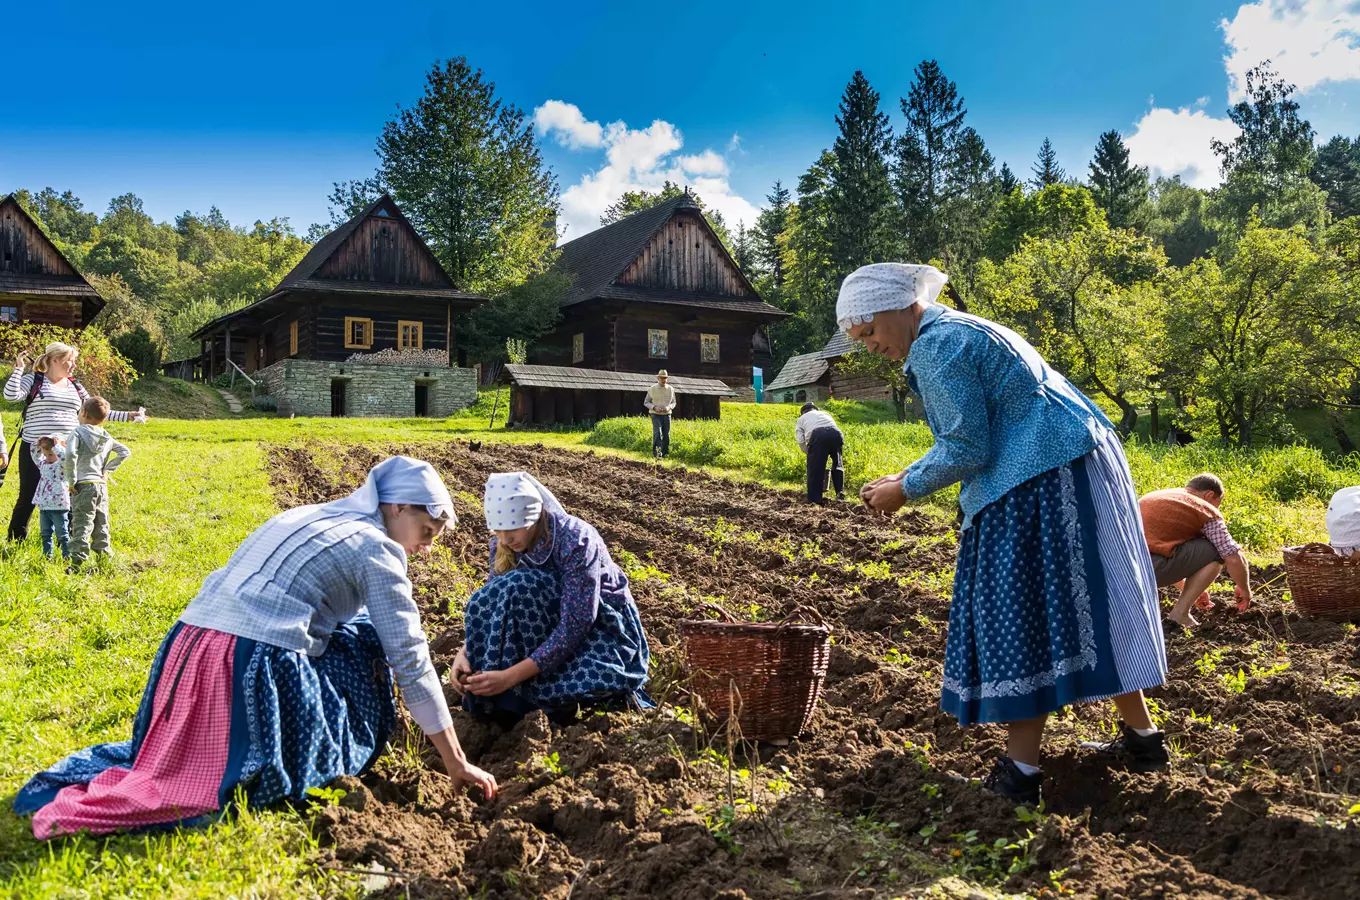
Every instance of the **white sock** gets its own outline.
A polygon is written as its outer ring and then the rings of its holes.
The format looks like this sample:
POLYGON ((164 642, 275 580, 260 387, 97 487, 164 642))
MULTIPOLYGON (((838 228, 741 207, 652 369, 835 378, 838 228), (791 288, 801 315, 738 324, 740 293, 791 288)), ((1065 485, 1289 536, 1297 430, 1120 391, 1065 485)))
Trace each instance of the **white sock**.
POLYGON ((1153 728, 1145 729, 1134 728, 1132 729, 1138 736, 1147 737, 1158 733, 1160 729, 1154 726, 1153 728))
POLYGON ((1011 759, 1012 763, 1024 774, 1030 776, 1035 775, 1041 772, 1041 769, 1037 767, 1017 760, 1011 759))

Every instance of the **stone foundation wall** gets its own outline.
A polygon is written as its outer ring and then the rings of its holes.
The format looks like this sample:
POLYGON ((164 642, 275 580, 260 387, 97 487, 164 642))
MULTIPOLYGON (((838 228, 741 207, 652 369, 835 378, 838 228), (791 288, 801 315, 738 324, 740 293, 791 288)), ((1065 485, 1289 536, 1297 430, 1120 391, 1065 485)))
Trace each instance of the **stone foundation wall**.
POLYGON ((345 415, 357 417, 414 417, 416 413, 416 385, 425 385, 427 390, 427 416, 437 418, 446 417, 475 403, 477 398, 477 387, 473 370, 429 365, 392 365, 287 359, 260 370, 254 377, 265 385, 269 394, 280 400, 291 399, 297 416, 330 416, 332 407, 332 384, 341 380, 345 386, 345 415))

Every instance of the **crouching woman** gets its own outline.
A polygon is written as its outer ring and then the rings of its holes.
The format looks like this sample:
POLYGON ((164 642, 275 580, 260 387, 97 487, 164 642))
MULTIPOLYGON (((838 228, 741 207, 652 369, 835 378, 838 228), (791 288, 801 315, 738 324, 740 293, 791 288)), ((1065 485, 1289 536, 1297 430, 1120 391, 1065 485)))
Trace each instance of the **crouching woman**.
POLYGON ((652 705, 643 689, 648 678, 649 648, 626 575, 613 561, 597 529, 566 512, 549 490, 526 472, 493 474, 487 482, 484 505, 491 542, 489 581, 468 600, 465 616, 466 643, 455 660, 452 684, 462 693, 467 711, 488 718, 507 720, 543 708, 554 721, 570 721, 582 707, 652 705))
POLYGON ((33 832, 40 840, 83 829, 100 833, 199 820, 222 809, 241 785, 251 806, 304 798, 308 790, 366 769, 382 751, 396 720, 391 679, 396 679, 412 717, 434 743, 455 785, 474 784, 493 797, 496 781, 464 758, 423 632, 407 574, 407 554, 428 552, 435 538, 456 521, 447 489, 429 463, 397 456, 374 467, 360 491, 333 503, 300 507, 275 516, 244 541, 224 567, 210 575, 163 642, 153 662, 130 741, 102 744, 80 751, 30 780, 14 799, 16 812, 33 814, 33 832))

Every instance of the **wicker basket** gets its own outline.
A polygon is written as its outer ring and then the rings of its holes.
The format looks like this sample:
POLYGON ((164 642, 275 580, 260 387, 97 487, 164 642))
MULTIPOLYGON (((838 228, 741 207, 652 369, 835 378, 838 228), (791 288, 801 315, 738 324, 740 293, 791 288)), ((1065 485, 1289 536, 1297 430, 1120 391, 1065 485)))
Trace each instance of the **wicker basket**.
POLYGON ((1289 585, 1294 603, 1301 613, 1330 618, 1347 619, 1360 618, 1360 553, 1349 557, 1338 554, 1329 544, 1310 543, 1300 547, 1284 548, 1283 554, 1289 585))
POLYGON ((798 606, 780 623, 737 622, 724 610, 711 604, 702 605, 722 615, 726 621, 684 620, 677 625, 685 645, 692 693, 722 722, 727 723, 735 715, 740 738, 763 741, 794 738, 806 728, 822 692, 830 656, 830 630, 815 609, 798 606), (809 625, 799 619, 816 621, 809 625))

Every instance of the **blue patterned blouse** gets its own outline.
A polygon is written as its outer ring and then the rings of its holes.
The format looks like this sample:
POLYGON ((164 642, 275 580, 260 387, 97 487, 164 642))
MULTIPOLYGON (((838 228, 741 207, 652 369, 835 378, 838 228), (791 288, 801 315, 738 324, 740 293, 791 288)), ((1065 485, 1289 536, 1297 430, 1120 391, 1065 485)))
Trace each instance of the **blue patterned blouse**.
POLYGON ((929 451, 903 472, 902 491, 908 499, 918 499, 956 483, 961 483, 960 503, 965 515, 963 529, 967 529, 977 513, 1029 479, 1088 454, 1112 424, 1096 405, 1042 359, 1035 349, 1015 332, 987 320, 932 303, 924 312, 905 367, 911 389, 920 395, 935 442, 929 451))
MULTIPOLYGON (((592 525, 572 515, 545 512, 550 518, 550 535, 517 557, 520 567, 551 570, 559 574, 561 579, 560 617, 556 628, 544 643, 529 655, 543 673, 549 673, 569 661, 585 641, 597 621, 600 603, 622 611, 628 607, 634 607, 629 619, 635 619, 637 615, 626 576, 613 560, 602 537, 592 525)), ((498 541, 493 535, 490 545, 491 558, 494 562, 498 541)), ((497 578, 493 568, 489 581, 497 578)))

